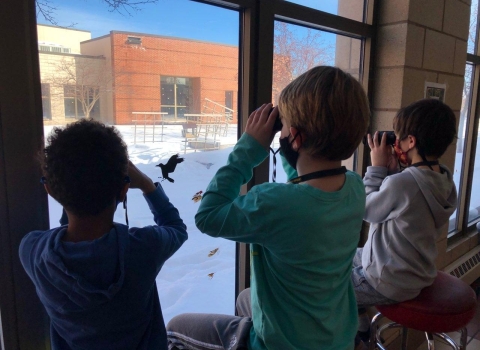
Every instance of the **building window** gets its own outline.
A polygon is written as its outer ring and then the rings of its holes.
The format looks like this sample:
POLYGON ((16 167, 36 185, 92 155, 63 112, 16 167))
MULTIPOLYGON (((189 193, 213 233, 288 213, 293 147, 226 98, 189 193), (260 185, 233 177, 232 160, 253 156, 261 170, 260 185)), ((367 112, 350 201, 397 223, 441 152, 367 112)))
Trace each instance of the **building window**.
POLYGON ((233 91, 226 91, 225 94, 225 106, 230 109, 233 109, 233 91))
POLYGON ((161 111, 166 112, 168 117, 175 119, 183 119, 185 113, 189 113, 192 100, 192 82, 190 78, 177 77, 165 76, 161 76, 161 111))
POLYGON ((45 119, 50 119, 52 118, 51 109, 51 103, 50 88, 50 84, 46 84, 42 83, 41 86, 42 99, 43 117, 45 119))
POLYGON ((140 45, 142 44, 142 39, 140 37, 128 36, 127 39, 127 44, 140 45))

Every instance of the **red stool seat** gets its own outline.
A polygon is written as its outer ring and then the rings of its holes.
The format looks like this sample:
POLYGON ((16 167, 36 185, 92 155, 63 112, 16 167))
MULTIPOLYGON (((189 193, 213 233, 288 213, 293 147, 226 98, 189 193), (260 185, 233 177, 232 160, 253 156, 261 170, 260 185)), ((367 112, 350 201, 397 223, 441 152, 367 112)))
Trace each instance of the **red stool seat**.
POLYGON ((472 288, 459 279, 444 272, 438 271, 436 279, 432 285, 422 290, 420 294, 414 299, 396 304, 388 305, 381 305, 377 306, 378 311, 384 316, 397 323, 405 327, 429 333, 444 333, 456 331, 466 326, 473 317, 476 310, 476 297, 472 288))

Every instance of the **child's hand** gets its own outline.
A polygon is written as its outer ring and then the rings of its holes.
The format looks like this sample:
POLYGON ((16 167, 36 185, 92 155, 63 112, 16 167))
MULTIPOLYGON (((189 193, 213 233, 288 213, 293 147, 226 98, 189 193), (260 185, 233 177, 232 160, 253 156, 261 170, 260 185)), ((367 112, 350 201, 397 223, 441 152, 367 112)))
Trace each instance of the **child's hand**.
POLYGON ((391 146, 386 144, 387 134, 383 133, 380 143, 380 145, 378 141, 378 131, 374 133, 373 141, 370 134, 367 135, 368 144, 371 150, 370 157, 371 155, 371 162, 372 166, 380 166, 390 168, 394 162, 391 146))
POLYGON ((271 113, 270 112, 272 109, 272 103, 267 103, 269 104, 264 104, 256 110, 252 112, 247 121, 245 132, 251 136, 256 140, 268 151, 270 145, 273 140, 275 134, 273 131, 273 126, 278 115, 278 109, 275 107, 271 113))
POLYGON ((155 191, 156 187, 151 179, 137 168, 131 161, 129 161, 128 174, 131 180, 130 184, 130 188, 136 188, 140 189, 144 193, 149 193, 155 191))

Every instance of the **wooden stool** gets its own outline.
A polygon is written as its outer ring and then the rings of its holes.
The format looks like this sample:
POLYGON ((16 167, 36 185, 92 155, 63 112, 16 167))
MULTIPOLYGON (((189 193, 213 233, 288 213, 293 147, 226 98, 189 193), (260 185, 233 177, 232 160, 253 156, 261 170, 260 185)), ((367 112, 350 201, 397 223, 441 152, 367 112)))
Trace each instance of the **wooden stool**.
POLYGON ((428 349, 434 349, 433 334, 441 338, 455 350, 465 350, 467 341, 467 331, 465 327, 474 316, 476 309, 476 296, 471 287, 459 279, 439 270, 436 279, 432 285, 422 290, 420 294, 414 299, 390 305, 380 305, 376 306, 379 312, 372 320, 370 338, 369 349, 373 350, 376 346, 381 349, 385 349, 380 340, 382 332, 387 329, 399 327, 403 328, 402 335, 402 349, 406 349, 407 329, 409 328, 425 332, 428 344, 428 349), (456 344, 446 333, 461 330, 460 345, 456 344), (378 328, 379 321, 383 316, 393 321, 378 328))

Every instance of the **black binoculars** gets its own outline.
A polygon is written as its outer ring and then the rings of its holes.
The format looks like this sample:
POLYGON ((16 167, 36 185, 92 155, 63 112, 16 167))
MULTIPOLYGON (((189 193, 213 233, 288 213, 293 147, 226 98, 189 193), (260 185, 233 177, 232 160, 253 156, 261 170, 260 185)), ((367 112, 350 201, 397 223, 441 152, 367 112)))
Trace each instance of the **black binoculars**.
MULTIPOLYGON (((272 131, 275 132, 281 131, 283 125, 280 118, 280 114, 278 112, 278 115, 275 121, 272 131)), ((272 109, 269 113, 269 114, 273 111, 273 107, 272 109)))
MULTIPOLYGON (((377 135, 378 135, 378 142, 380 145, 383 134, 386 133, 386 144, 389 145, 394 145, 396 140, 396 137, 394 131, 379 131, 377 135)), ((366 145, 368 145, 367 136, 366 134, 363 139, 363 143, 366 145)))

